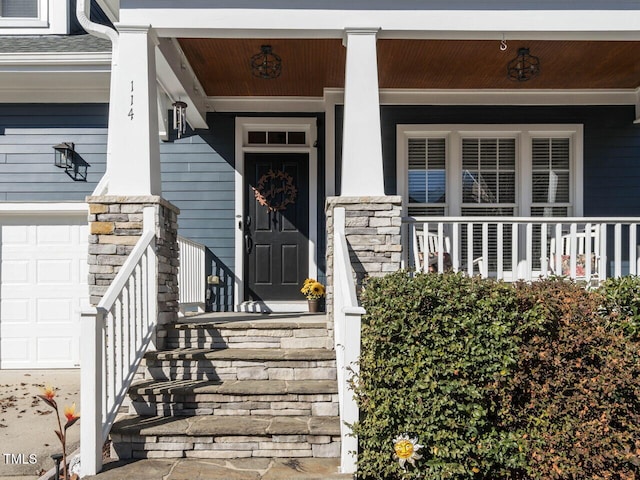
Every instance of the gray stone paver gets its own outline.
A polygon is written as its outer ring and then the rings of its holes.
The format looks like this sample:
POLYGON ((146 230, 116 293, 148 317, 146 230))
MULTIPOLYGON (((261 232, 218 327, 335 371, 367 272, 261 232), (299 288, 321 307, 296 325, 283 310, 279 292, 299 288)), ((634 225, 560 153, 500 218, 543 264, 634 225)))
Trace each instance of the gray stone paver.
POLYGON ((297 480, 344 480, 351 479, 352 475, 338 474, 339 459, 333 458, 320 459, 308 458, 283 458, 279 459, 257 458, 248 458, 244 459, 150 459, 131 462, 116 462, 105 465, 105 470, 96 476, 84 477, 88 480, 121 480, 127 478, 139 480, 297 480))

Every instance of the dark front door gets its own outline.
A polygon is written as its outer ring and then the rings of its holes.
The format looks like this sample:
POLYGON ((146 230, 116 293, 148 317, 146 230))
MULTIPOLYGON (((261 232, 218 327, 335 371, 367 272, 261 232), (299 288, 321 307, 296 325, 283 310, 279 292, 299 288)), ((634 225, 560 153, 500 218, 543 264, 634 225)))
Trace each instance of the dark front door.
POLYGON ((293 153, 246 153, 245 158, 245 189, 244 248, 245 300, 303 300, 300 289, 308 273, 308 233, 309 229, 308 212, 309 203, 308 192, 308 155, 293 153))

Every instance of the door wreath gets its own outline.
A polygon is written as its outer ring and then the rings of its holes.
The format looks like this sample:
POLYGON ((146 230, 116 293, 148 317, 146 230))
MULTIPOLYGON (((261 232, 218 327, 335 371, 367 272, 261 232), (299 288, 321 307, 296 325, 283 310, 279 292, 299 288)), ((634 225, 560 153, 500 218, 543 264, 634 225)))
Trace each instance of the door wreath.
POLYGON ((295 203, 297 195, 297 190, 292 176, 280 170, 274 171, 271 169, 258 180, 256 187, 251 187, 254 192, 255 198, 261 206, 265 206, 272 212, 286 210, 287 206, 295 203))

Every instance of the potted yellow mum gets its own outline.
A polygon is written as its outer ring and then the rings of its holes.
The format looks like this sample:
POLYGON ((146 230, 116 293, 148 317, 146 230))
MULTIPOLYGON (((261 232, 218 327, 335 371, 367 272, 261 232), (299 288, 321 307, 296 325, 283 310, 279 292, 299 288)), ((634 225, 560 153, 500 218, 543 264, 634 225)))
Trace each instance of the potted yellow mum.
POLYGON ((303 287, 301 289, 301 293, 307 298, 309 311, 311 313, 316 313, 320 311, 320 300, 325 294, 325 287, 319 282, 315 279, 307 278, 304 283, 303 287))

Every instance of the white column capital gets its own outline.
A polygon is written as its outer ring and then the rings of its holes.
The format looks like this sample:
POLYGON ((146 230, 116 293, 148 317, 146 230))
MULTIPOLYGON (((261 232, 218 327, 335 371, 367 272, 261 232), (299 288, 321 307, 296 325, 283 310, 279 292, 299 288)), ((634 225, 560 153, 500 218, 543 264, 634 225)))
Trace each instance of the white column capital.
POLYGON ((117 23, 113 26, 115 26, 119 34, 147 34, 156 47, 159 43, 159 39, 156 32, 151 25, 138 25, 117 23))
POLYGON ((380 32, 381 28, 377 27, 371 27, 367 28, 359 27, 348 27, 344 29, 342 43, 344 47, 348 46, 348 40, 349 36, 358 35, 373 35, 377 38, 378 33, 380 32))

